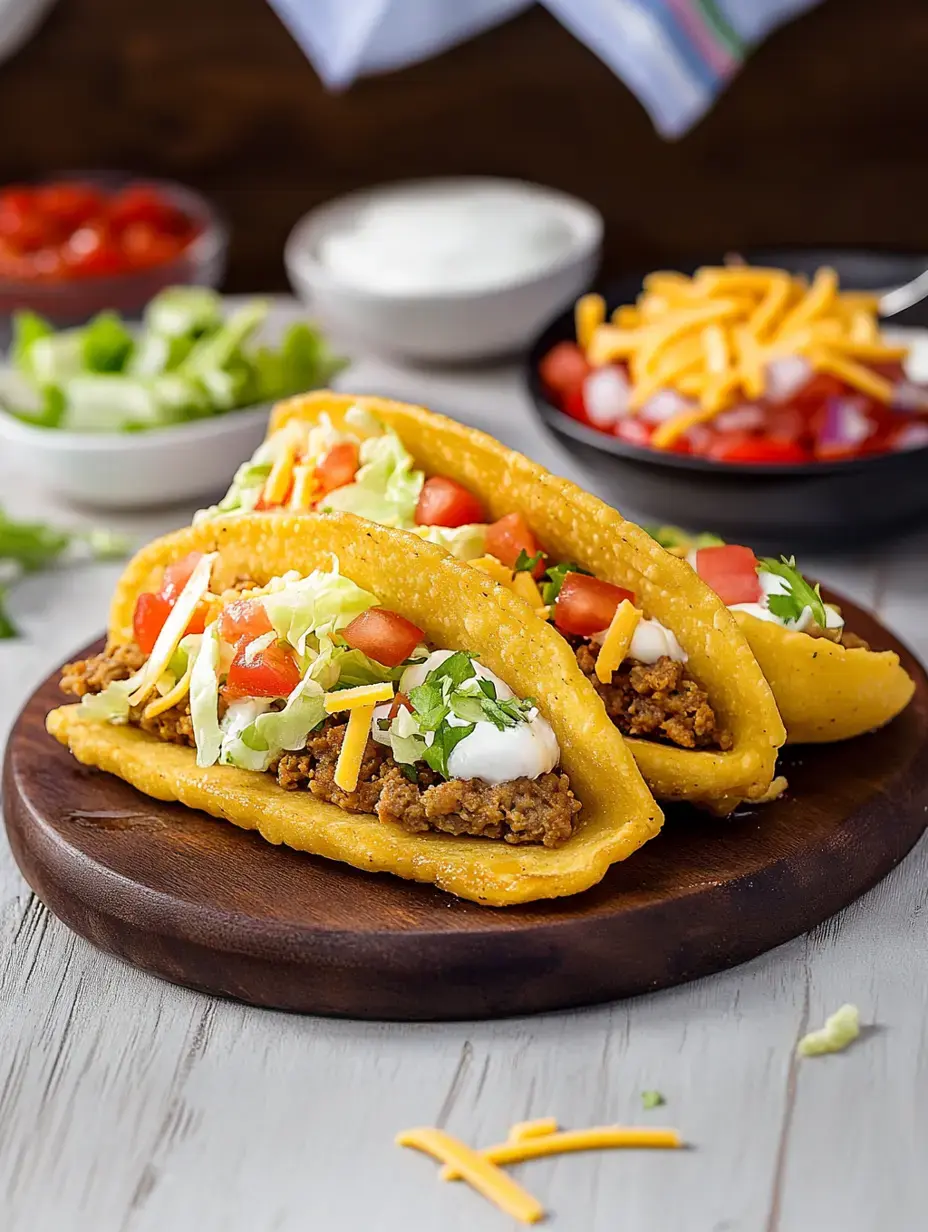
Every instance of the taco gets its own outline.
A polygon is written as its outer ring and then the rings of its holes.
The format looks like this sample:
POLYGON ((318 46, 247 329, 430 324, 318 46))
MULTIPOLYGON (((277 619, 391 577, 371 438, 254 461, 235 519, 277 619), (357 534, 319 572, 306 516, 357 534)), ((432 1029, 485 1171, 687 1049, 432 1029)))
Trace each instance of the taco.
POLYGON ((793 557, 758 559, 749 547, 725 543, 715 535, 690 536, 677 527, 659 527, 650 531, 660 544, 685 559, 730 608, 773 691, 790 743, 823 743, 848 739, 885 726, 907 706, 916 687, 895 652, 874 650, 846 625, 840 608, 823 600, 818 585, 811 584, 800 572, 793 557))
POLYGON ((198 515, 198 522, 260 509, 334 508, 410 531, 486 571, 517 594, 567 638, 578 664, 600 695, 612 721, 626 737, 649 786, 658 798, 689 800, 721 812, 769 795, 777 750, 786 735, 768 687, 732 617, 716 597, 685 565, 662 551, 646 533, 595 498, 482 433, 418 407, 380 399, 321 392, 287 401, 276 408, 268 439, 240 470, 221 504, 198 515))
POLYGON ((663 818, 619 733, 608 720, 565 643, 514 594, 430 544, 346 514, 220 518, 158 540, 141 551, 127 567, 112 604, 107 646, 102 653, 64 668, 61 688, 82 701, 51 712, 47 729, 82 762, 116 774, 143 792, 198 808, 298 850, 437 885, 461 897, 496 906, 577 893, 600 881, 610 864, 627 857, 659 830, 663 818))

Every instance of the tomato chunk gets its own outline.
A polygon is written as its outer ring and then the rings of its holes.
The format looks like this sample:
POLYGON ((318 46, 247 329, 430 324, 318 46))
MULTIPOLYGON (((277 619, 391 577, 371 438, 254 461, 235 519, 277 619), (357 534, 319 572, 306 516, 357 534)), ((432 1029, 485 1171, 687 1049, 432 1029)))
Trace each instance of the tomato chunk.
POLYGON ((554 393, 564 398, 581 387, 591 368, 580 346, 576 342, 565 341, 557 344, 544 356, 539 365, 539 373, 544 384, 554 393))
POLYGON ((359 459, 359 447, 353 440, 339 443, 332 447, 316 466, 315 473, 323 494, 344 486, 352 482, 358 469, 359 459))
POLYGON ((349 646, 360 651, 375 661, 389 667, 396 667, 403 663, 423 639, 423 631, 399 614, 380 607, 371 607, 353 620, 342 632, 342 637, 349 646))
POLYGON ((751 549, 737 545, 722 545, 698 549, 696 556, 696 571, 726 605, 760 602, 763 592, 756 570, 757 559, 751 549))
POLYGON ((144 654, 150 655, 173 605, 170 601, 160 595, 144 591, 137 599, 133 616, 133 628, 136 643, 144 654))
POLYGON ((443 476, 434 476, 427 479, 423 485, 415 511, 415 521, 417 525, 434 525, 452 528, 470 524, 486 522, 486 512, 480 500, 466 488, 453 479, 443 476))
POLYGON ((563 584, 555 602, 554 620, 558 629, 564 633, 587 637, 608 628, 619 604, 624 600, 634 601, 634 593, 626 589, 587 575, 571 572, 566 574, 563 584))
MULTIPOLYGON (((530 557, 537 555, 540 549, 538 541, 521 514, 516 512, 506 515, 488 527, 486 539, 486 550, 509 568, 514 568, 522 550, 530 557)), ((545 562, 542 558, 532 570, 532 577, 540 578, 545 571, 545 562)))
POLYGON ((739 435, 728 438, 721 438, 712 445, 708 451, 708 456, 718 461, 749 464, 781 464, 800 463, 810 460, 810 453, 796 441, 774 438, 748 437, 739 435))
POLYGON ((202 553, 193 550, 185 556, 167 566, 165 570, 161 588, 159 594, 172 605, 183 590, 202 557, 202 553))
POLYGON ((251 640, 272 631, 273 627, 264 606, 258 599, 240 599, 228 605, 220 614, 218 627, 220 636, 225 642, 236 645, 243 637, 251 640))
POLYGON ((239 643, 232 663, 229 670, 225 692, 228 698, 255 697, 287 697, 301 681, 300 669, 291 650, 281 642, 275 642, 256 653, 248 653, 253 639, 243 637, 239 643))

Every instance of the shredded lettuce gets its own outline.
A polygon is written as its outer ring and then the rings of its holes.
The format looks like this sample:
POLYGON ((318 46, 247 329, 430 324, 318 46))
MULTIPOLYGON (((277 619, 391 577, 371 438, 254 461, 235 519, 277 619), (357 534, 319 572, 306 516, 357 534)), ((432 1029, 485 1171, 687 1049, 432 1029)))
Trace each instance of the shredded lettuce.
POLYGON ((197 752, 197 763, 200 767, 213 765, 219 757, 222 741, 218 712, 220 644, 217 625, 213 624, 203 634, 198 653, 192 669, 190 684, 190 710, 197 752))
POLYGON ((475 523, 452 528, 439 526, 416 526, 412 528, 417 535, 426 541, 442 547, 457 559, 466 561, 478 559, 486 553, 486 534, 487 528, 486 524, 475 523))
POLYGON ((330 572, 316 570, 308 576, 264 597, 263 602, 269 618, 278 637, 286 642, 302 656, 307 653, 307 639, 312 633, 318 638, 327 638, 345 627, 360 614, 377 603, 376 597, 357 586, 354 582, 338 573, 337 568, 330 572))
POLYGON ((833 1014, 827 1018, 824 1027, 806 1034, 798 1043, 797 1051, 800 1056, 806 1057, 841 1051, 858 1038, 860 1031, 858 1008, 852 1004, 844 1004, 833 1014))
POLYGON ((114 724, 124 724, 128 722, 130 708, 129 697, 141 681, 141 673, 137 673, 129 679, 112 682, 98 694, 87 694, 80 700, 83 713, 91 719, 114 724))
POLYGON ((415 510, 424 480, 424 473, 414 468, 413 458, 395 432, 387 430, 380 435, 368 438, 362 442, 360 450, 360 466, 353 482, 329 493, 325 499, 324 508, 353 513, 384 525, 406 529, 413 527, 415 510))
POLYGON ((321 724, 325 717, 324 701, 325 687, 315 677, 312 669, 290 694, 282 710, 264 712, 238 734, 231 730, 223 742, 222 753, 223 763, 255 771, 264 771, 281 752, 303 749, 309 733, 321 724))

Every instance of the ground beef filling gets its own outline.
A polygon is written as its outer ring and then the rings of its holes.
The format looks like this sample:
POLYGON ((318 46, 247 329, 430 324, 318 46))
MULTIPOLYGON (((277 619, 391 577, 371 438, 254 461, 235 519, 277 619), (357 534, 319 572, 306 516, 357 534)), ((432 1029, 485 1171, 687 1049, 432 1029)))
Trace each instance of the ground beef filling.
POLYGON ((590 679, 603 701, 609 716, 624 735, 661 740, 687 749, 710 748, 726 750, 732 746, 731 734, 720 727, 706 692, 686 674, 683 664, 665 656, 651 666, 628 659, 605 685, 595 676, 595 662, 600 649, 586 640, 572 639, 578 663, 584 674, 590 679))
MULTIPOLYGON (((383 746, 368 738, 356 789, 348 794, 335 785, 334 773, 346 729, 345 720, 333 716, 309 736, 305 750, 284 754, 269 770, 287 790, 309 790, 314 796, 350 812, 374 814, 382 821, 394 822, 410 832, 434 831, 504 840, 509 844, 537 843, 556 848, 576 830, 581 805, 571 790, 567 776, 553 771, 533 779, 521 778, 496 786, 477 780, 444 780, 423 765, 418 766, 415 783, 408 779, 383 746)), ((78 697, 101 691, 112 682, 130 678, 146 660, 136 646, 114 646, 91 658, 66 665, 61 678, 61 690, 78 697)), ((138 709, 130 714, 131 721, 164 742, 195 745, 188 701, 148 720, 138 709)))

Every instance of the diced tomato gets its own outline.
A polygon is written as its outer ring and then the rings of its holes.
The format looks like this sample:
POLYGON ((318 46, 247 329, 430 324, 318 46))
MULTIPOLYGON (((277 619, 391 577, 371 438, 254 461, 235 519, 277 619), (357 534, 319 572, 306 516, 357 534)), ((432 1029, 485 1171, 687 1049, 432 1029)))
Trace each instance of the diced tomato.
POLYGON ((710 447, 707 455, 717 461, 750 464, 779 464, 800 463, 810 460, 810 452, 795 441, 764 437, 756 437, 743 434, 733 434, 719 439, 710 447))
POLYGON ((544 384, 553 392, 563 398, 575 390, 579 389, 592 368, 580 347, 576 342, 565 341, 557 344, 544 356, 539 365, 539 373, 544 384))
POLYGON ((228 674, 225 693, 228 698, 255 697, 287 697, 301 681, 300 669, 291 650, 281 642, 275 642, 254 654, 248 654, 252 639, 243 637, 239 643, 228 674))
POLYGON ((111 223, 116 229, 122 229, 137 223, 147 224, 162 232, 176 232, 184 227, 189 227, 189 219, 169 201, 152 185, 137 184, 128 186, 115 195, 108 204, 107 213, 111 223))
POLYGON ((587 413, 582 387, 578 387, 561 396, 560 407, 567 415, 583 423, 590 425, 591 422, 587 413))
POLYGON ((145 655, 150 655, 172 607, 172 603, 161 595, 143 591, 137 599, 133 616, 133 628, 136 643, 145 655))
POLYGON ((405 708, 408 712, 413 712, 413 707, 407 696, 399 690, 393 698, 388 715, 388 720, 391 721, 398 715, 400 708, 405 708))
POLYGON ((487 514, 480 500, 461 484, 447 476, 433 476, 424 481, 414 514, 416 525, 434 525, 452 528, 486 521, 487 514))
POLYGON ((649 445, 651 434, 653 429, 641 420, 633 417, 620 419, 614 427, 614 435, 632 444, 643 446, 649 445))
MULTIPOLYGON (((521 513, 516 512, 505 515, 487 528, 486 549, 487 553, 495 557, 510 569, 514 568, 522 550, 530 557, 534 557, 539 551, 539 543, 521 513)), ((532 576, 538 578, 542 576, 546 566, 543 557, 532 570, 532 576)))
POLYGON ((371 607, 354 619, 342 632, 342 637, 349 646, 360 651, 375 661, 389 667, 397 667, 407 659, 423 639, 423 631, 398 613, 379 607, 371 607))
POLYGON ((159 231, 152 224, 144 222, 134 222, 124 229, 119 240, 119 247, 127 262, 135 268, 143 268, 167 263, 175 259, 185 246, 177 237, 159 231))
POLYGON ((554 621, 560 632, 586 637, 606 629, 611 622, 617 607, 624 600, 634 601, 634 594, 629 590, 583 574, 568 572, 565 577, 560 591, 555 602, 554 621))
POLYGON ((221 638, 229 644, 237 644, 243 638, 254 639, 272 631, 273 627, 264 605, 257 599, 240 599, 225 607, 219 617, 218 627, 221 638))
POLYGON ((870 361, 867 365, 872 371, 888 380, 894 384, 897 384, 907 379, 905 368, 901 361, 888 361, 880 363, 870 361))
POLYGON ((327 493, 352 482, 358 469, 359 459, 359 449, 357 443, 350 441, 345 441, 334 445, 315 467, 315 476, 321 487, 321 495, 327 493))
POLYGON ((105 221, 89 221, 73 232, 62 249, 63 261, 70 271, 81 276, 103 276, 120 273, 125 267, 124 258, 105 221))
POLYGON ((751 548, 730 544, 698 549, 696 556, 696 570, 699 575, 726 605, 759 602, 763 593, 756 570, 758 561, 751 548))
POLYGON ((836 376, 828 373, 814 373, 802 387, 793 393, 789 400, 792 405, 797 406, 804 410, 813 410, 830 397, 842 396, 851 392, 845 382, 836 376))
POLYGON ((167 566, 164 573, 160 594, 164 598, 172 605, 187 584, 203 554, 197 551, 193 551, 167 566))
POLYGON ((68 233, 100 213, 104 205, 104 198, 101 192, 92 185, 75 182, 60 182, 41 185, 36 188, 33 195, 33 205, 37 212, 61 225, 68 233))

